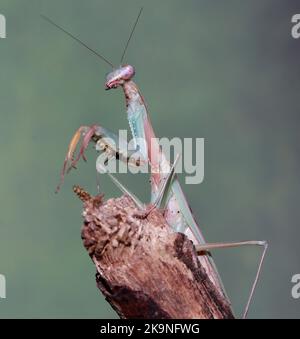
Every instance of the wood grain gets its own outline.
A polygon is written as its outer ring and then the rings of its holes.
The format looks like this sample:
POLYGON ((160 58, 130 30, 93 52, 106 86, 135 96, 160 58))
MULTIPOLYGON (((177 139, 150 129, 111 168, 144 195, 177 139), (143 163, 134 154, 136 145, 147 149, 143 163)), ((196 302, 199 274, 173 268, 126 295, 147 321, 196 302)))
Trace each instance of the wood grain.
POLYGON ((145 219, 139 217, 136 207, 128 196, 104 201, 102 196, 93 197, 78 188, 74 190, 84 202, 82 237, 83 243, 96 267, 96 279, 98 287, 105 297, 121 318, 166 319, 226 319, 234 317, 231 310, 230 303, 211 281, 204 268, 199 261, 193 244, 185 235, 173 232, 167 224, 161 212, 156 209, 145 219))

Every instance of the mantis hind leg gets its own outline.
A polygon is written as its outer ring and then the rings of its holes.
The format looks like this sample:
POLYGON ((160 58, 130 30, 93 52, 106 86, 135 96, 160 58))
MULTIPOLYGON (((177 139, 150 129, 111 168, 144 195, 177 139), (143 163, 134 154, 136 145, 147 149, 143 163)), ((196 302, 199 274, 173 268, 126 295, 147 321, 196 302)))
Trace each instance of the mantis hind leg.
POLYGON ((268 247, 268 243, 265 241, 243 241, 243 242, 221 243, 209 243, 202 245, 196 245, 196 250, 199 255, 202 255, 207 253, 207 251, 218 249, 229 248, 249 246, 258 246, 263 247, 263 251, 261 256, 256 274, 255 279, 252 285, 251 289, 243 315, 244 320, 247 316, 249 309, 260 275, 263 264, 268 247))

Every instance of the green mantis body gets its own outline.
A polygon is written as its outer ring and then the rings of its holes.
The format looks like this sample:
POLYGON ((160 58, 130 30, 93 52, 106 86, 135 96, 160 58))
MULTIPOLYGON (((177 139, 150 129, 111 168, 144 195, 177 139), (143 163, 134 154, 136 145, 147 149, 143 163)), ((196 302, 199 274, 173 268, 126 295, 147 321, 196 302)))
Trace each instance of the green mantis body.
MULTIPOLYGON (((121 139, 115 134, 99 125, 87 126, 81 126, 77 131, 70 142, 61 175, 61 182, 57 189, 58 191, 64 179, 64 174, 75 166, 81 157, 85 160, 84 152, 91 141, 96 142, 96 150, 106 153, 108 161, 112 157, 136 167, 149 163, 151 171, 151 204, 150 210, 143 204, 110 173, 109 175, 122 191, 130 195, 136 203, 145 218, 152 208, 163 208, 166 221, 175 232, 186 233, 194 243, 198 252, 202 254, 198 257, 206 271, 208 276, 224 298, 227 297, 215 265, 208 251, 215 249, 243 246, 263 246, 264 250, 257 273, 244 314, 246 316, 257 282, 267 247, 266 242, 254 241, 207 244, 192 213, 188 203, 175 173, 175 165, 171 166, 161 150, 155 135, 144 99, 137 86, 132 79, 136 73, 132 65, 122 65, 107 75, 105 86, 106 90, 121 88, 125 96, 127 116, 135 146, 134 150, 130 152, 126 141, 121 139), (75 150, 81 138, 82 142, 78 155, 74 158, 75 150)), ((111 66, 113 65, 99 54, 92 50, 78 39, 49 19, 44 17, 49 22, 57 27, 89 49, 111 66)), ((123 54, 122 60, 128 45, 128 41, 123 54)), ((102 165, 96 166, 100 172, 102 165)))
MULTIPOLYGON (((144 161, 148 161, 151 169, 151 203, 154 204, 160 191, 160 188, 165 178, 165 174, 170 172, 170 166, 164 154, 162 153, 155 135, 153 129, 145 102, 137 86, 132 79, 135 73, 134 68, 129 65, 125 65, 112 72, 107 76, 106 89, 109 89, 121 87, 125 96, 127 111, 127 116, 132 135, 135 142, 136 147, 139 151, 144 161)), ((163 206, 166 220, 174 231, 185 233, 190 231, 193 242, 204 245, 205 241, 190 209, 179 182, 175 174, 169 188, 167 187, 168 193, 165 201, 167 205, 163 206)), ((208 272, 212 282, 224 293, 222 284, 212 259, 207 254, 200 259, 208 272)))

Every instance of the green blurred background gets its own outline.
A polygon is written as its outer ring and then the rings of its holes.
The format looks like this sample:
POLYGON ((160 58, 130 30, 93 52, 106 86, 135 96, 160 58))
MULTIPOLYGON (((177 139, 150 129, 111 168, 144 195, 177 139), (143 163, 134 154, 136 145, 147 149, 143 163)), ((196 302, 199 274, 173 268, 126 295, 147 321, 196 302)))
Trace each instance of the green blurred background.
MULTIPOLYGON (((197 0, 134 1, 72 0, 0 0, 0 12, 7 18, 7 39, 0 39, 0 108, 1 115, 0 136, 1 165, 0 188, 0 272, 7 278, 7 300, 0 299, 0 318, 86 317, 109 318, 117 317, 95 286, 95 269, 81 243, 80 234, 82 206, 71 190, 73 184, 80 184, 92 193, 96 193, 95 154, 91 149, 88 153, 89 163, 79 163, 79 169, 68 176, 60 194, 54 194, 62 163, 70 137, 79 125, 97 123, 114 130, 127 127, 124 99, 120 91, 104 92, 104 76, 109 70, 106 64, 40 18, 42 12, 68 29, 117 64, 140 6, 146 7, 125 59, 137 68, 136 80, 149 105, 152 121, 158 136, 205 137, 205 182, 184 187, 191 205, 201 224, 205 236, 210 242, 252 239, 269 240, 270 248, 249 317, 299 317, 300 302, 291 298, 291 276, 300 272, 299 225, 300 216, 299 199, 300 150, 299 137, 300 80, 299 75, 300 41, 291 38, 291 16, 300 12, 300 1, 260 0, 201 1, 197 0)), ((242 312, 256 270, 259 254, 257 249, 217 250, 214 256, 237 314, 242 312)), ((121 179, 144 200, 148 202, 149 187, 145 176, 121 175, 121 179)), ((100 177, 100 184, 107 197, 120 195, 105 175, 100 177)))

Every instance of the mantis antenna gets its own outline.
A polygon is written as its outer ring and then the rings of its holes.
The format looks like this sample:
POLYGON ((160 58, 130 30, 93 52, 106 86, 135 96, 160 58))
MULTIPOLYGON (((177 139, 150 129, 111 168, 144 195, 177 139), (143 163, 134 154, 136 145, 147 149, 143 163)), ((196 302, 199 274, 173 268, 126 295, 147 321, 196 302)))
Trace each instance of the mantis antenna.
POLYGON ((114 68, 114 65, 103 56, 91 48, 79 39, 63 28, 57 24, 49 18, 44 15, 41 15, 42 18, 57 28, 62 31, 70 37, 75 40, 79 43, 97 56, 113 68, 114 68))
POLYGON ((142 13, 143 9, 143 7, 141 7, 141 8, 138 15, 136 20, 134 24, 129 37, 125 46, 120 62, 121 65, 123 61, 127 50, 132 37, 139 20, 140 17, 142 13))

